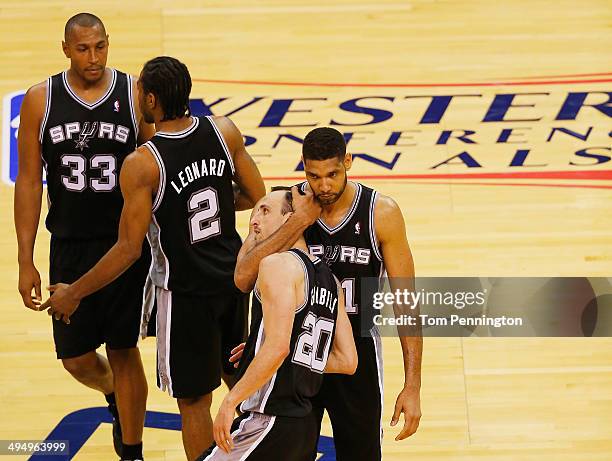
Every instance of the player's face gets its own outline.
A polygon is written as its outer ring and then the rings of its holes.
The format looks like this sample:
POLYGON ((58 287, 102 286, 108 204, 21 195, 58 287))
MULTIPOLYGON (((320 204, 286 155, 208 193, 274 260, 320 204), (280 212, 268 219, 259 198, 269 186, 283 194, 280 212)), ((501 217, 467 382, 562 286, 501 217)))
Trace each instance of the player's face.
POLYGON ((68 36, 66 41, 61 43, 65 54, 71 61, 71 69, 80 77, 84 80, 90 83, 94 83, 102 79, 106 65, 108 49, 108 37, 100 26, 86 27, 77 26, 73 27, 68 36))
POLYGON ((141 79, 139 79, 137 83, 138 101, 139 107, 142 114, 145 122, 150 124, 155 122, 154 116, 147 103, 147 96, 142 86, 141 79))
POLYGON ((253 209, 251 216, 250 223, 251 232, 254 232, 256 241, 264 240, 275 232, 289 217, 291 213, 282 214, 283 207, 285 204, 285 191, 274 191, 265 196, 260 199, 253 209))
POLYGON ((347 184, 347 172, 350 168, 352 163, 352 158, 350 154, 346 154, 343 162, 336 158, 324 160, 305 160, 304 163, 306 178, 315 196, 323 206, 335 203, 342 196, 347 184))

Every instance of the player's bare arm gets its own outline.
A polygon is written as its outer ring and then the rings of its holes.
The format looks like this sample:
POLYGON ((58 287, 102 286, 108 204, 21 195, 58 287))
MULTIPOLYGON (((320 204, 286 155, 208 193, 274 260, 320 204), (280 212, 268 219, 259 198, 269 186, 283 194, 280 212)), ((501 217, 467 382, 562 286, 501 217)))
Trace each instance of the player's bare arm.
POLYGON ((14 207, 14 216, 18 247, 19 279, 18 286, 19 292, 26 307, 35 310, 39 309, 42 299, 40 274, 36 268, 33 259, 34 246, 40 217, 43 185, 42 184, 42 170, 41 147, 39 140, 39 132, 44 111, 46 96, 46 82, 31 87, 24 97, 20 113, 20 125, 18 135, 18 173, 15 184, 14 207))
POLYGON ((140 109, 136 96, 138 93, 137 84, 138 78, 132 75, 132 93, 134 96, 134 108, 136 117, 136 121, 138 128, 138 137, 137 141, 138 145, 140 145, 149 140, 156 132, 154 124, 150 124, 145 121, 140 109))
POLYGON ((320 206, 315 200, 314 196, 310 191, 301 196, 295 185, 292 189, 292 201, 294 210, 286 222, 277 230, 265 240, 256 244, 251 232, 245 241, 238 255, 234 276, 234 282, 239 289, 246 293, 252 290, 258 276, 258 267, 263 258, 272 254, 288 250, 303 233, 305 229, 319 217, 321 210, 320 206))
POLYGON ((236 406, 264 385, 278 369, 290 352, 290 341, 296 307, 304 302, 304 280, 303 271, 295 257, 288 254, 274 254, 263 259, 260 264, 258 282, 262 303, 265 338, 261 347, 248 367, 244 375, 225 397, 216 416, 213 429, 215 441, 220 448, 228 453, 233 447, 230 432, 236 406))
MULTIPOLYGON (((414 279, 414 265, 412 256, 406 236, 404 219, 401 210, 395 201, 388 197, 380 195, 375 206, 375 220, 376 234, 381 248, 386 270, 391 283, 391 289, 395 289, 395 284, 409 281, 414 279)), ((404 387, 397 398, 391 423, 393 427, 397 424, 400 414, 404 413, 404 427, 394 440, 401 440, 415 433, 418 427, 421 415, 420 402, 422 339, 419 331, 411 336, 399 335, 402 350, 405 376, 404 387)))
POLYGON ((235 168, 235 174, 233 179, 239 187, 239 191, 235 199, 235 206, 237 211, 251 209, 259 199, 265 195, 265 187, 260 173, 255 163, 246 150, 243 137, 239 130, 229 118, 219 116, 214 118, 215 123, 221 132, 225 140, 233 160, 235 168))
POLYGON ((140 256, 143 242, 151 219, 153 191, 157 190, 159 178, 159 170, 154 160, 146 148, 142 147, 128 156, 124 162, 120 176, 120 183, 124 199, 124 203, 120 220, 117 242, 100 260, 93 268, 71 285, 59 284, 50 286, 49 290, 54 294, 42 304, 41 309, 50 308, 50 313, 68 323, 70 315, 76 310, 81 299, 109 284, 129 268, 140 256))
POLYGON ((325 373, 339 373, 351 375, 355 373, 358 363, 358 356, 356 348, 351 325, 346 312, 343 290, 338 282, 338 310, 334 340, 331 350, 328 357, 325 369, 325 373))

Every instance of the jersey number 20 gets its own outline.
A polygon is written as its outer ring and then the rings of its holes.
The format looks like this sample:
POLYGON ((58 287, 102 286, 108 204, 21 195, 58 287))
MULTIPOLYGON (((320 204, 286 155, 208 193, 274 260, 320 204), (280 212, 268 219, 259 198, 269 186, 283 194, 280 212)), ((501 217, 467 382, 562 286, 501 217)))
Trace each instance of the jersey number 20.
POLYGON ((334 321, 324 318, 319 318, 310 311, 305 318, 301 328, 306 330, 299 335, 295 348, 292 361, 319 373, 323 373, 326 365, 331 345, 331 341, 334 325, 334 321))

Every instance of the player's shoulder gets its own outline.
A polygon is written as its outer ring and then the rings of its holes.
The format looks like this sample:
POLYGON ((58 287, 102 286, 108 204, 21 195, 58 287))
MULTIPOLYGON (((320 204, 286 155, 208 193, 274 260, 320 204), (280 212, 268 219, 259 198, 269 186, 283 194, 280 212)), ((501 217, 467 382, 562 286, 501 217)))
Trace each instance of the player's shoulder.
POLYGON ((32 103, 40 102, 43 107, 46 100, 47 90, 47 81, 45 80, 34 85, 29 88, 26 92, 24 98, 32 103))
POLYGON ((375 208, 375 212, 377 216, 386 217, 392 216, 398 213, 401 213, 401 209, 397 203, 392 197, 379 193, 377 193, 376 197, 375 208))
POLYGON ((47 102, 47 81, 43 81, 32 86, 25 93, 20 112, 21 122, 25 124, 32 123, 38 124, 42 120, 47 102))
POLYGON ((391 197, 382 194, 378 194, 374 206, 374 223, 376 231, 376 235, 379 241, 383 241, 392 236, 401 228, 405 228, 405 224, 402 211, 397 202, 391 197))
POLYGON ((159 168, 155 159, 151 151, 145 145, 141 145, 134 151, 127 156, 124 161, 122 167, 122 171, 133 172, 144 178, 155 178, 159 173, 159 168))
POLYGON ((285 280, 291 278, 295 278, 303 272, 300 262, 291 252, 286 251, 284 252, 271 254, 263 258, 260 263, 259 270, 259 275, 279 277, 285 280))
POLYGON ((211 118, 213 122, 220 131, 228 144, 230 148, 236 143, 241 136, 240 131, 234 123, 229 117, 225 116, 216 116, 212 115, 211 118))

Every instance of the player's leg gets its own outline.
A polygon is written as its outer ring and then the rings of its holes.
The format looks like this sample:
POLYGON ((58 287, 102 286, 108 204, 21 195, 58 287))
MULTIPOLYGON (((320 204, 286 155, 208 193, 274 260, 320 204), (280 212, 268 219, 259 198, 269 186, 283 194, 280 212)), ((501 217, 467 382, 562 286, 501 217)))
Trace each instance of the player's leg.
POLYGON ((157 310, 158 385, 162 390, 166 390, 177 399, 182 421, 183 441, 188 460, 192 461, 213 443, 212 420, 210 413, 211 394, 221 383, 220 346, 220 334, 215 313, 215 299, 190 296, 157 288, 157 310))
POLYGON ((380 339, 358 337, 356 341, 359 363, 355 375, 329 375, 325 377, 326 391, 329 397, 326 401, 326 406, 332 425, 337 461, 376 461, 382 459, 382 358, 380 352, 380 339))
POLYGON ((241 343, 245 342, 248 334, 248 327, 249 295, 240 292, 236 292, 235 296, 228 296, 224 311, 220 313, 218 322, 221 329, 221 352, 222 378, 225 384, 231 389, 235 383, 236 369, 229 361, 232 349, 241 343))
MULTIPOLYGON (((98 314, 99 292, 82 299, 78 308, 71 317, 69 325, 53 319, 53 334, 57 357, 62 360, 63 367, 77 380, 83 384, 104 394, 111 413, 115 421, 113 425, 113 443, 117 454, 121 456, 121 435, 114 391, 114 380, 112 370, 107 359, 101 355, 96 353, 96 349, 104 342, 103 331, 98 314)), ((50 256, 50 283, 72 283, 93 266, 104 253, 105 247, 89 241, 69 241, 59 240, 52 237, 50 256)))
MULTIPOLYGON (((78 308, 71 317, 69 325, 52 318, 53 334, 57 358, 61 360, 64 367, 76 380, 91 388, 110 395, 113 391, 113 378, 110 366, 106 358, 96 353, 96 349, 101 345, 103 340, 96 326, 97 319, 95 310, 96 298, 94 294, 83 299, 78 308)), ((81 242, 76 242, 61 240, 52 237, 50 251, 50 284, 61 283, 72 283, 82 275, 89 268, 88 248, 81 242)))
POLYGON ((194 459, 213 443, 212 418, 210 412, 210 408, 212 401, 212 392, 205 395, 193 398, 178 398, 177 400, 182 422, 182 434, 183 442, 188 461, 196 460, 194 459))
MULTIPOLYGON (((114 386, 117 405, 122 431, 122 441, 124 445, 141 445, 144 423, 148 388, 139 350, 135 347, 127 349, 118 349, 114 350, 107 347, 107 353, 114 377, 114 386)), ((124 450, 123 455, 129 456, 124 450)))
POLYGON ((93 350, 77 357, 61 358, 63 367, 78 381, 86 386, 99 391, 106 395, 112 394, 114 390, 113 375, 111 368, 107 359, 93 350))
POLYGON ((146 406, 147 384, 139 350, 137 346, 140 331, 143 308, 143 291, 150 262, 150 256, 145 252, 143 257, 129 268, 124 274, 99 293, 101 301, 98 306, 99 323, 103 326, 107 355, 113 372, 115 393, 121 429, 122 445, 122 459, 142 459, 142 438, 146 406))

